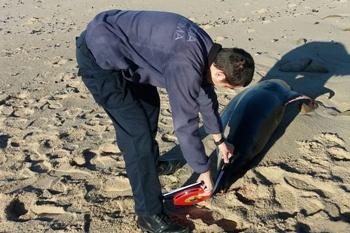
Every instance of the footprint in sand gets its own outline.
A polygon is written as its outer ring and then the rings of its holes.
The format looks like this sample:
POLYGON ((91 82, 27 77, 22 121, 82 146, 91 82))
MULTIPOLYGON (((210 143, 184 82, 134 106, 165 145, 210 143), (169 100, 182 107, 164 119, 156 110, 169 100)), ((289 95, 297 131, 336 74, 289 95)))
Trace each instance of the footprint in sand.
POLYGON ((56 169, 54 169, 47 173, 51 176, 56 177, 68 176, 70 179, 77 180, 89 180, 91 177, 92 179, 92 174, 88 171, 82 170, 84 169, 74 168, 76 167, 69 164, 62 164, 61 166, 56 169))
POLYGON ((322 197, 331 197, 335 194, 337 189, 336 185, 332 182, 328 182, 328 183, 321 181, 311 176, 302 174, 301 174, 292 173, 285 176, 285 180, 287 184, 288 184, 296 189, 307 191, 311 191, 316 193, 322 197))
POLYGON ((117 174, 123 172, 125 172, 125 163, 119 149, 116 145, 107 143, 100 146, 99 150, 90 150, 88 149, 83 152, 83 154, 85 161, 85 166, 92 166, 93 170, 97 170, 110 174, 110 173, 117 174))
POLYGON ((77 217, 76 214, 68 212, 61 206, 57 203, 55 205, 51 203, 45 204, 37 204, 38 198, 35 193, 25 193, 17 196, 12 200, 6 208, 5 212, 8 220, 13 221, 18 221, 20 222, 32 220, 41 220, 43 219, 50 220, 51 224, 51 228, 54 230, 64 229, 75 221, 77 217))
POLYGON ((314 140, 298 141, 301 146, 301 150, 311 156, 315 157, 315 155, 324 157, 324 160, 334 159, 335 160, 339 160, 350 161, 350 152, 344 147, 345 143, 344 139, 341 138, 338 134, 330 133, 323 133, 316 136, 314 140))
POLYGON ((118 175, 120 176, 116 176, 108 177, 102 181, 102 187, 97 191, 104 197, 113 198, 121 196, 132 196, 132 193, 130 184, 128 179, 126 176, 118 175))
POLYGON ((291 187, 282 183, 283 184, 278 184, 274 186, 274 199, 279 205, 280 211, 282 211, 286 213, 293 214, 298 212, 297 200, 298 198, 298 193, 291 187))
POLYGON ((10 180, 6 179, 2 181, 0 181, 0 193, 4 193, 6 194, 11 193, 29 186, 36 182, 38 179, 38 177, 36 176, 32 176, 30 177, 22 177, 10 180))
POLYGON ((29 116, 33 115, 35 112, 34 108, 29 105, 34 101, 28 97, 31 95, 26 91, 22 91, 17 93, 6 96, 4 96, 0 97, 0 110, 4 115, 21 118, 20 117, 26 118, 29 116))

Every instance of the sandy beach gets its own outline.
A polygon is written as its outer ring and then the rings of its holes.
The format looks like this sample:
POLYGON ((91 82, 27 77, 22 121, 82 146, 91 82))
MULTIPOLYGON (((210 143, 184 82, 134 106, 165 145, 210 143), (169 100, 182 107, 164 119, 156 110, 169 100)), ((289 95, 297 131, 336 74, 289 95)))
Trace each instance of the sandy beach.
MULTIPOLYGON (((189 1, 155 1, 92 1, 0 0, 1 9, 0 24, 0 66, 0 232, 18 233, 23 232, 143 232, 137 228, 131 189, 124 166, 124 161, 116 142, 113 125, 101 107, 97 105, 77 74, 77 66, 75 56, 75 39, 97 13, 112 9, 147 10, 168 11, 182 14, 200 25, 218 43, 226 47, 240 47, 252 54, 256 64, 253 84, 270 79, 283 79, 296 91, 313 98, 320 107, 310 112, 300 111, 300 102, 288 105, 283 119, 261 156, 239 174, 227 193, 219 193, 195 206, 179 207, 169 201, 165 202, 166 209, 177 221, 189 226, 193 232, 240 232, 263 233, 284 232, 345 233, 350 232, 350 10, 350 0, 262 1, 215 0, 189 1)), ((170 107, 165 90, 159 89, 161 100, 161 112, 157 137, 162 156, 182 157, 173 128, 170 107)), ((187 164, 174 174, 160 177, 164 192, 178 188, 193 181, 193 171, 187 164)), ((243 88, 233 90, 217 89, 221 111, 243 88)), ((204 138, 208 155, 214 151, 215 147, 211 140, 204 138)))

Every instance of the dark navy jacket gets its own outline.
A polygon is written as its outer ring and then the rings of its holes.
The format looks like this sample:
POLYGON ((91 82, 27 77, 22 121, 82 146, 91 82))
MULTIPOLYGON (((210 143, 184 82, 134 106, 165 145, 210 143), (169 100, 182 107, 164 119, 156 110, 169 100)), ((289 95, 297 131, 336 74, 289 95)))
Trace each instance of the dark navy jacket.
POLYGON ((107 70, 118 69, 130 69, 134 75, 128 79, 134 82, 166 88, 169 98, 175 130, 181 149, 188 164, 198 173, 206 172, 209 168, 209 160, 205 153, 203 144, 200 137, 198 128, 199 124, 199 111, 202 116, 206 132, 210 134, 217 134, 222 132, 221 121, 218 112, 218 104, 213 85, 207 83, 205 76, 210 64, 208 64, 208 54, 214 43, 204 30, 188 19, 178 14, 164 12, 111 10, 107 12, 99 13, 87 27, 86 42, 100 67, 107 70))

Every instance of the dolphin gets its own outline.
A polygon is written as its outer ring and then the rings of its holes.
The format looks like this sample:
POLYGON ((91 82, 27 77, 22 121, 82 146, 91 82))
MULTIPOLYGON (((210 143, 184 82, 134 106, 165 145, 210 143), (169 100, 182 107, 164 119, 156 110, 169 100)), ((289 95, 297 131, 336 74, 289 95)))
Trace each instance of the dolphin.
MULTIPOLYGON (((226 192, 230 185, 233 175, 239 171, 242 167, 248 163, 261 152, 282 120, 286 106, 290 103, 295 101, 304 99, 308 100, 310 107, 315 108, 313 99, 309 97, 293 91, 289 85, 285 81, 278 79, 271 79, 260 82, 246 89, 234 97, 224 109, 221 113, 222 124, 224 131, 223 135, 229 143, 233 144, 235 148, 234 153, 230 160, 229 164, 226 164, 224 172, 220 178, 219 186, 219 190, 226 192)), ((222 166, 221 154, 217 152, 218 156, 217 170, 219 171, 222 166)))

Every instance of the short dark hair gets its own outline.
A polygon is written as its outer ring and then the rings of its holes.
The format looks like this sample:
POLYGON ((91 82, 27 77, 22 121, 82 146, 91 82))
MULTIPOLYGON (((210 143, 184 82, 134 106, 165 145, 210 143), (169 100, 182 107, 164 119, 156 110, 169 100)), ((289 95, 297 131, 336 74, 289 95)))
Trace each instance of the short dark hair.
POLYGON ((243 49, 237 48, 222 48, 217 55, 214 61, 214 65, 225 73, 226 77, 226 81, 231 85, 236 86, 242 86, 244 87, 251 83, 254 75, 255 64, 253 59, 251 55, 243 49))

